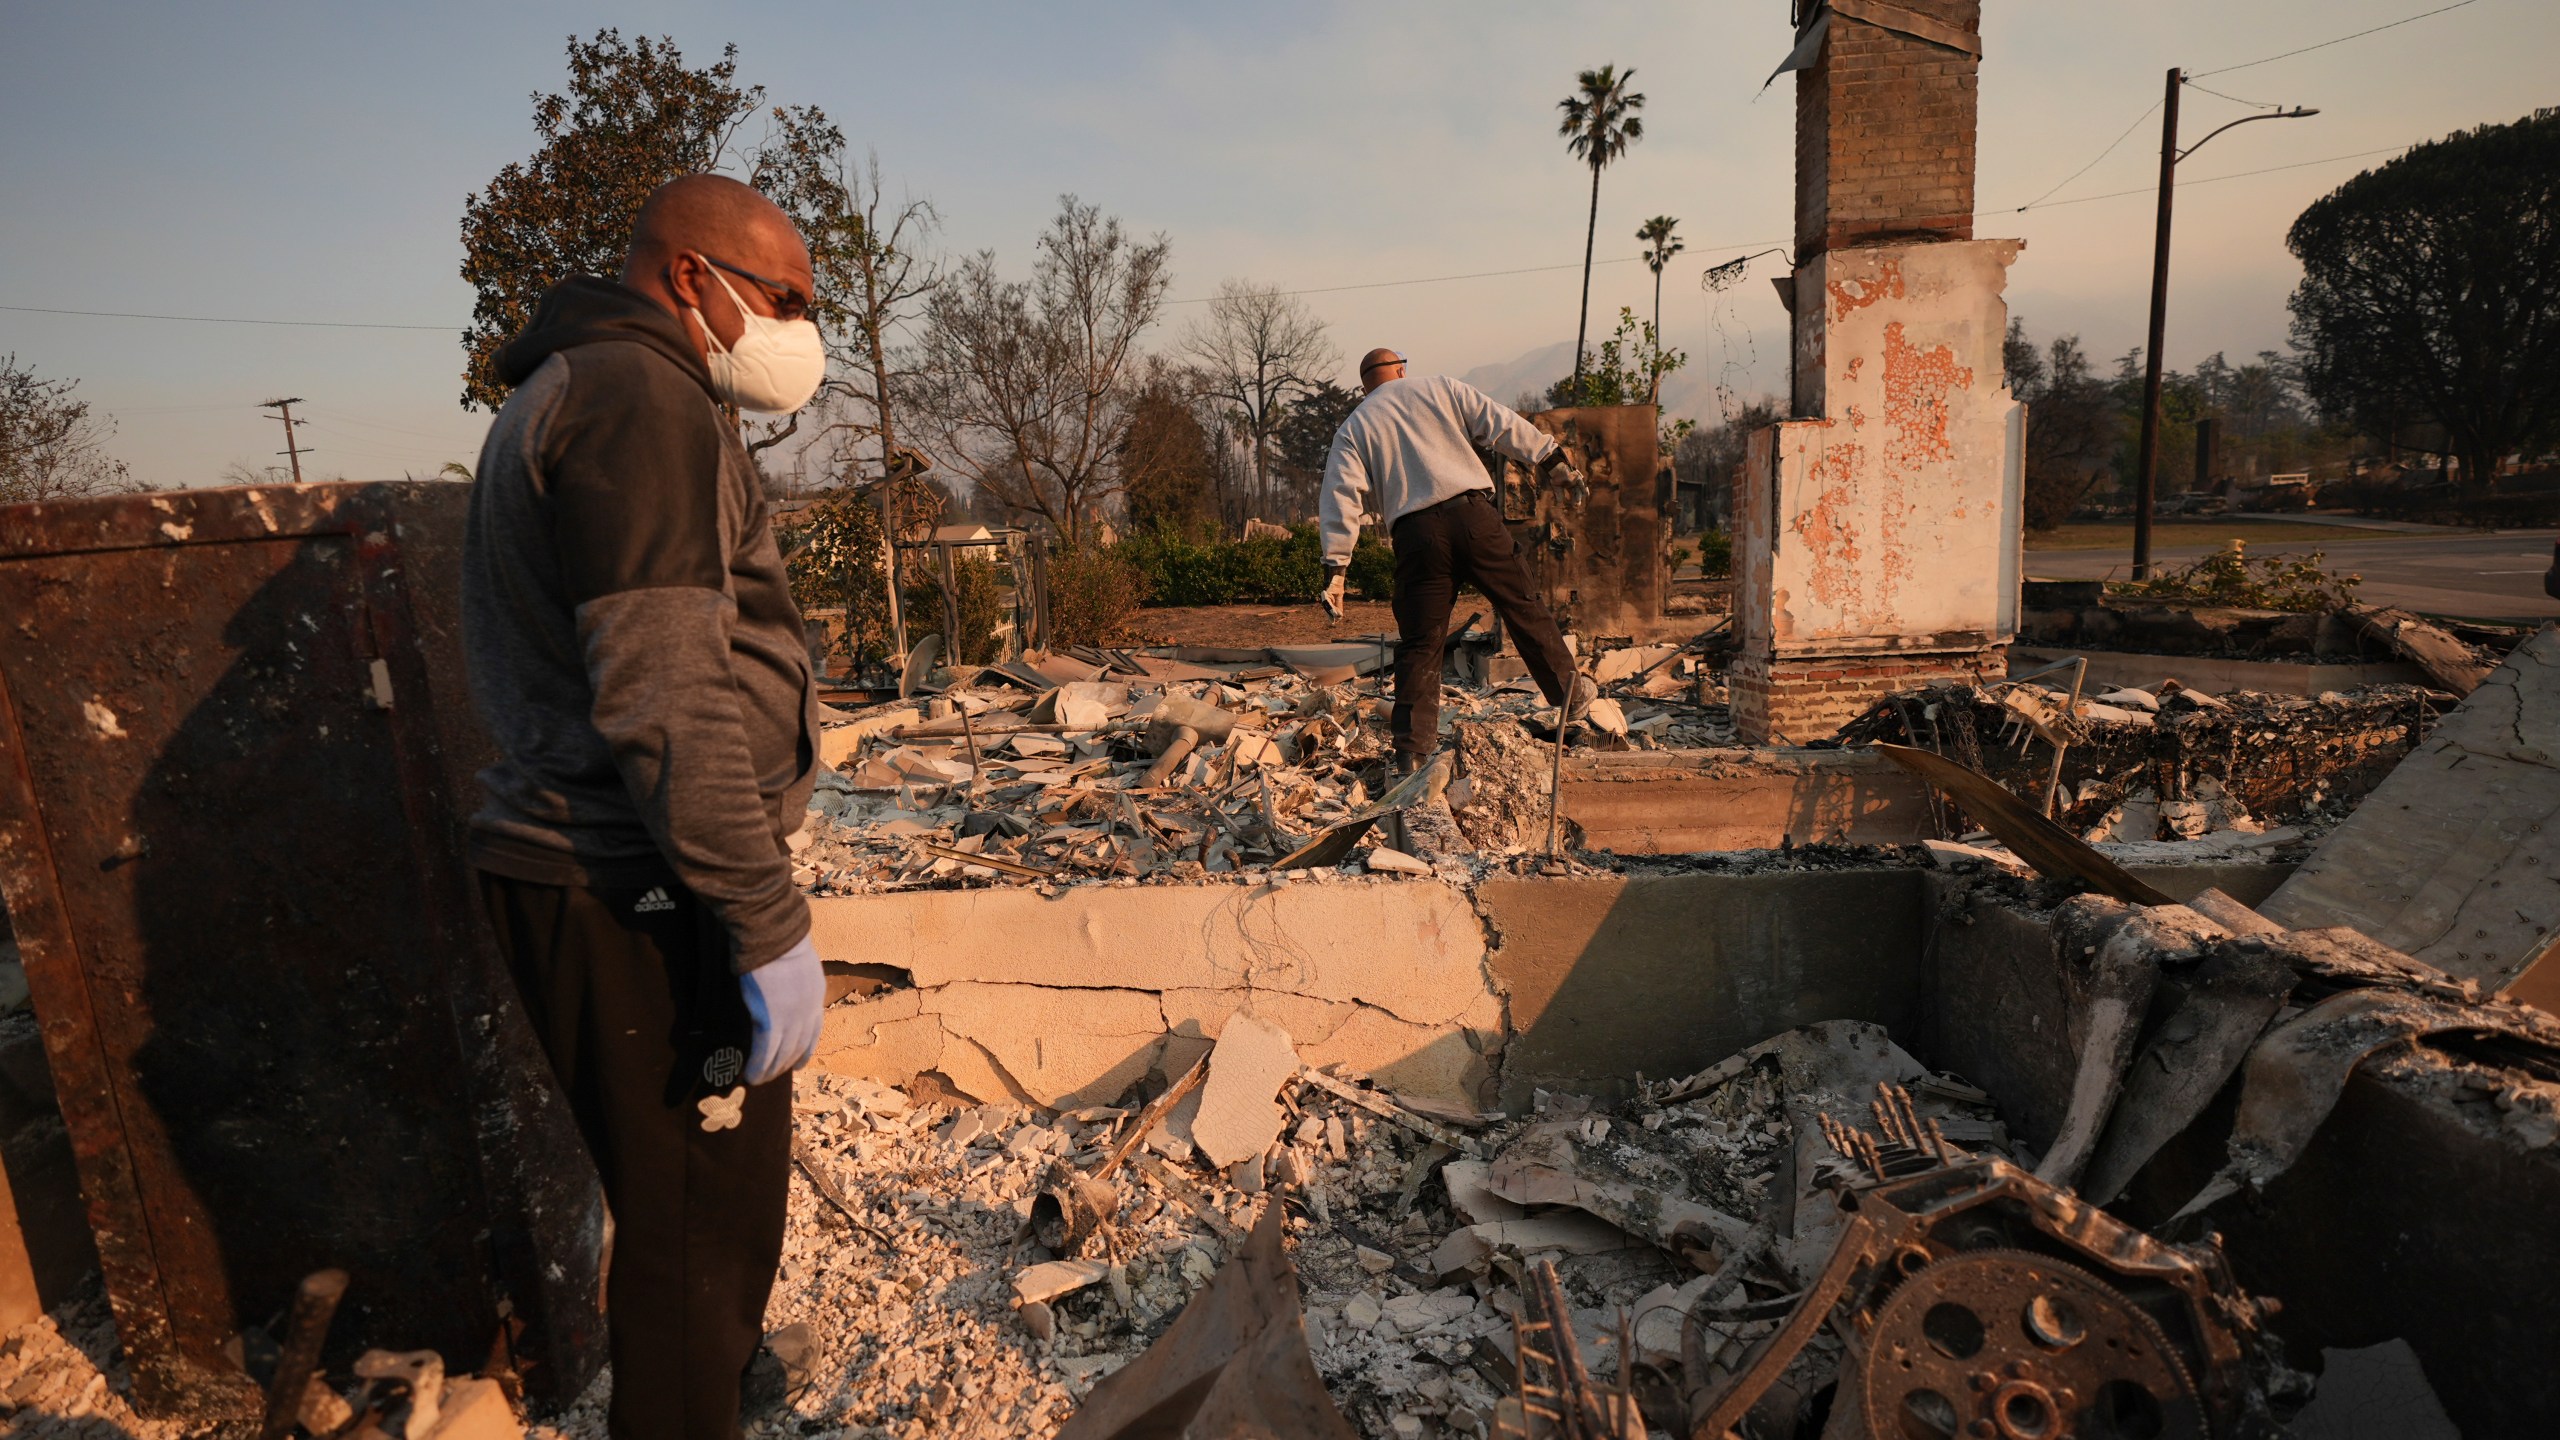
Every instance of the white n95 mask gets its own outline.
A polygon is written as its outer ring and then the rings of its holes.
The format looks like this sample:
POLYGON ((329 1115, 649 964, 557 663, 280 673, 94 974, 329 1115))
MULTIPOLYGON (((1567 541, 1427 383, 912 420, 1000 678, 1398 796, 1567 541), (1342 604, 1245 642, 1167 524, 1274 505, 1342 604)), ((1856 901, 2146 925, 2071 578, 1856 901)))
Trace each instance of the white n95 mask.
POLYGON ((706 362, 713 389, 723 401, 742 410, 778 414, 794 412, 811 401, 823 381, 827 355, 817 326, 809 319, 783 320, 759 314, 746 306, 728 281, 715 269, 711 271, 742 316, 744 328, 735 348, 723 347, 699 309, 690 311, 703 331, 707 348, 706 362))

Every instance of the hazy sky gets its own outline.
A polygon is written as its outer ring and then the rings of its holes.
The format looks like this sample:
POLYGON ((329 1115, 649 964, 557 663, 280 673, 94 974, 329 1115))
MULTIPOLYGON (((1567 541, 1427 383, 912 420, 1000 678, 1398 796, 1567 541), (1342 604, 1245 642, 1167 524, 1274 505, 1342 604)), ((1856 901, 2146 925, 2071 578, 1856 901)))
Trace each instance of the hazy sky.
MULTIPOLYGON (((48 5, 0 1, 0 251, 0 305, 433 326, 419 331, 199 324, 0 312, 0 347, 47 376, 71 376, 120 426, 112 448, 156 484, 208 484, 231 461, 268 464, 282 437, 259 399, 305 396, 314 475, 378 478, 474 458, 487 416, 459 409, 459 342, 471 296, 457 275, 462 200, 533 145, 529 96, 562 86, 564 39, 609 25, 673 37, 697 64, 736 42, 743 76, 779 102, 818 104, 944 217, 946 249, 993 248, 1016 271, 1064 191, 1172 240, 1178 299, 1204 296, 1231 275, 1307 289, 1547 265, 1538 273, 1310 295, 1346 353, 1395 344, 1425 370, 1464 372, 1571 338, 1589 180, 1555 139, 1555 105, 1584 66, 1635 65, 1649 134, 1602 182, 1594 332, 1623 304, 1652 303, 1632 232, 1647 215, 1676 214, 1689 247, 1665 279, 1664 328, 1700 371, 1748 394, 1782 385, 1785 343, 1767 258, 1715 316, 1698 284, 1704 266, 1789 236, 1793 80, 1758 89, 1790 41, 1781 0, 1595 4, 816 4, 48 5)), ((2303 205, 2383 155, 2337 160, 2560 104, 2560 7, 2543 0, 2478 0, 2447 15, 2201 82, 2247 100, 2313 105, 2323 115, 2234 130, 2183 166, 2168 358, 2282 347, 2293 270, 2281 234, 2303 205)), ((2432 0, 1990 1, 1986 5, 1978 204, 2011 211, 2090 160, 2158 98, 2167 65, 2209 72, 2424 11, 2432 0)), ((1977 235, 2025 237, 2009 300, 2038 337, 2075 330, 2101 358, 2138 343, 2147 293, 2157 118, 2052 198, 2146 192, 1977 219, 1977 235)), ((2189 90, 2188 138, 2246 107, 2189 90)), ((1175 304, 1157 340, 1168 341, 1197 306, 1175 304)))

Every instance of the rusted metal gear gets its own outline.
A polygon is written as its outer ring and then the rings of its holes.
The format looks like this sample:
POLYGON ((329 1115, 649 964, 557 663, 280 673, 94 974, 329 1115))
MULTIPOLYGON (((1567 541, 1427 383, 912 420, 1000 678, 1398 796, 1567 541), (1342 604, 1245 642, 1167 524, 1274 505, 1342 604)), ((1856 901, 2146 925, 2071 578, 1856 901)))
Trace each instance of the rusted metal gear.
MULTIPOLYGON (((2203 1404, 2193 1380, 2157 1322, 2088 1270, 2030 1251, 2000 1249, 1961 1254, 1930 1263, 1905 1278, 1875 1314, 1873 1327, 1845 1364, 1837 1402, 1865 1427, 1852 1433, 1887 1440, 1957 1437, 1967 1440, 2169 1440, 2209 1435, 2203 1404)), ((1840 1434, 1843 1415, 1837 1410, 1830 1434, 1840 1434)))

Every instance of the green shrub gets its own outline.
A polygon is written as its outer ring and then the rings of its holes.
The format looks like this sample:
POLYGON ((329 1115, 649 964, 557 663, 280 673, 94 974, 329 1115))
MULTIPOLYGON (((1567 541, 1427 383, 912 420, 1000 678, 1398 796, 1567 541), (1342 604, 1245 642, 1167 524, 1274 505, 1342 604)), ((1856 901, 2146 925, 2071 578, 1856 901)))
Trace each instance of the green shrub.
MULTIPOLYGON (((992 663, 1000 658, 996 629, 1006 616, 1005 571, 995 560, 964 552, 953 556, 959 615, 960 644, 944 646, 942 663, 992 663)), ((902 600, 911 644, 926 633, 939 633, 945 628, 937 561, 931 549, 905 551, 902 555, 902 600)))
POLYGON ((881 572, 881 534, 878 508, 872 497, 839 490, 777 523, 777 538, 783 550, 794 601, 805 612, 831 608, 842 609, 846 622, 837 647, 855 666, 884 660, 888 647, 888 612, 881 572))
MULTIPOLYGON (((1131 537, 1114 548, 1114 552, 1146 579, 1147 604, 1162 606, 1314 603, 1322 585, 1321 543, 1316 525, 1298 525, 1285 540, 1266 536, 1248 540, 1197 540, 1172 531, 1158 531, 1131 537)), ((1348 577, 1350 587, 1363 599, 1387 599, 1392 592, 1393 552, 1386 542, 1364 535, 1356 548, 1348 577)))
POLYGON ((2351 603, 2361 575, 2329 570, 2323 567, 2324 552, 2314 550, 2300 560, 2282 556, 2250 558, 2241 539, 2233 539, 2224 547, 2183 567, 2146 580, 2111 584, 2110 592, 2127 596, 2189 600, 2211 605, 2295 612, 2315 612, 2341 608, 2351 603))
POLYGON ((1699 560, 1702 576, 1708 579, 1723 579, 1732 576, 1733 544, 1731 534, 1720 528, 1710 528, 1699 535, 1699 560))
POLYGON ((1048 559, 1048 638, 1050 645, 1103 645, 1117 643, 1129 618, 1147 599, 1150 578, 1122 552, 1126 546, 1108 549, 1097 547, 1061 551, 1048 559))

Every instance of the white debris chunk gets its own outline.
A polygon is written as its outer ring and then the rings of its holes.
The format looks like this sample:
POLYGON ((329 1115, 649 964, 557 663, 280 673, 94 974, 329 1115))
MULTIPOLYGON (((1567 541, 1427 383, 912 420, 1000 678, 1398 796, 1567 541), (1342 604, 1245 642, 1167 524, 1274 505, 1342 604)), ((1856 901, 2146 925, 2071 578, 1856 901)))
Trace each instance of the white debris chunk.
POLYGON ((1029 1267, 1016 1276, 1012 1283, 1015 1294, 1023 1304, 1050 1301, 1079 1291, 1104 1279, 1111 1268, 1107 1262, 1097 1259, 1067 1259, 1047 1262, 1029 1267))
POLYGON ((1286 1115, 1275 1100, 1281 1086, 1297 1073, 1300 1064, 1288 1030, 1241 1012, 1228 1019, 1211 1056, 1208 1074, 1202 1087, 1199 1111, 1192 1122, 1191 1138, 1209 1164, 1222 1170, 1264 1152, 1278 1137, 1286 1115))

